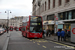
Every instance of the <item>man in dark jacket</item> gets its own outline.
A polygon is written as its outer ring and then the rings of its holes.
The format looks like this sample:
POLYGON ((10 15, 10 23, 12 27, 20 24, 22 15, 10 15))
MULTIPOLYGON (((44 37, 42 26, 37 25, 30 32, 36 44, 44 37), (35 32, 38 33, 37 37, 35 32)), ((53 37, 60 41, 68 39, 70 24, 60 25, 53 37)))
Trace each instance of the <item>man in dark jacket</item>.
POLYGON ((61 30, 59 29, 57 33, 58 39, 59 42, 60 40, 61 30))
POLYGON ((64 38, 65 34, 64 28, 61 32, 61 42, 63 37, 64 42, 65 40, 64 38))

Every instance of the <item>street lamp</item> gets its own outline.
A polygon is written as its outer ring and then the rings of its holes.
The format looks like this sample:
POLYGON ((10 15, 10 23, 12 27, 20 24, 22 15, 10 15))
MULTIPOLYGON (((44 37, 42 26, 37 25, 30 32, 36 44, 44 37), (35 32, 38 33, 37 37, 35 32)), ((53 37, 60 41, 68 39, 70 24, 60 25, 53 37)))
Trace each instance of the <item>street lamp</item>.
POLYGON ((11 13, 11 11, 10 10, 6 10, 5 13, 7 13, 7 28, 6 26, 7 30, 7 34, 8 33, 8 29, 9 19, 9 13, 11 13))

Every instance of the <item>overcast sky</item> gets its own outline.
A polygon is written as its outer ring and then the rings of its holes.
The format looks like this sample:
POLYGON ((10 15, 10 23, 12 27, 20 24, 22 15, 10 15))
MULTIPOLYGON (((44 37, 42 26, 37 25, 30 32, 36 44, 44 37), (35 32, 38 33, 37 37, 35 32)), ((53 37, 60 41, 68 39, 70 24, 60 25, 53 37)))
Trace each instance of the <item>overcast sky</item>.
POLYGON ((12 13, 9 14, 10 18, 16 16, 28 16, 32 14, 32 0, 0 0, 0 19, 7 19, 7 13, 5 13, 5 11, 10 10, 12 13))

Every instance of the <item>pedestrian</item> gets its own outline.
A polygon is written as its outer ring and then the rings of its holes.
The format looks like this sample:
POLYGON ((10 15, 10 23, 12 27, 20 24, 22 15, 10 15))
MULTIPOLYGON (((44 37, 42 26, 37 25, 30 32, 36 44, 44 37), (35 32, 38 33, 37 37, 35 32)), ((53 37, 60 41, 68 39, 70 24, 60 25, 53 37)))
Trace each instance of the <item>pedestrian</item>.
POLYGON ((45 38, 45 35, 46 31, 47 30, 43 29, 43 38, 45 38))
POLYGON ((65 34, 64 39, 66 42, 67 34, 67 30, 65 28, 65 34))
POLYGON ((64 29, 62 29, 61 34, 61 42, 63 38, 63 41, 65 41, 64 36, 65 36, 65 32, 64 29))
POLYGON ((57 33, 56 33, 58 37, 58 41, 60 41, 61 30, 59 29, 57 33))
POLYGON ((71 34, 70 30, 68 30, 67 33, 67 37, 70 38, 71 34))
POLYGON ((54 37, 54 29, 52 29, 52 34, 54 37))
POLYGON ((48 37, 48 33, 49 33, 47 28, 46 36, 48 37))
POLYGON ((51 35, 51 29, 48 30, 49 34, 48 32, 49 38, 51 35))

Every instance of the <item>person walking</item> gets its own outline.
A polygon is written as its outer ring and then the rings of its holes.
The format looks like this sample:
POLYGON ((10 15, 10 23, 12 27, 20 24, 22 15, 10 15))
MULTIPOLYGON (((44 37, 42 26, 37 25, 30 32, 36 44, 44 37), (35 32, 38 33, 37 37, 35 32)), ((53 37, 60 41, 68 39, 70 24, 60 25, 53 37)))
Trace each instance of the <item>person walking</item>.
POLYGON ((64 36, 65 36, 65 32, 64 29, 62 29, 61 34, 61 42, 63 38, 63 41, 65 41, 64 36))
POLYGON ((48 33, 50 38, 51 34, 51 29, 47 30, 50 32, 48 33))
POLYGON ((67 34, 67 30, 65 28, 65 34, 64 39, 66 42, 67 34))
POLYGON ((47 28, 46 36, 48 37, 48 33, 49 33, 47 28))
POLYGON ((57 33, 58 39, 59 42, 60 40, 61 30, 59 29, 57 33))
POLYGON ((43 36, 45 39, 46 30, 44 28, 43 32, 43 36))

